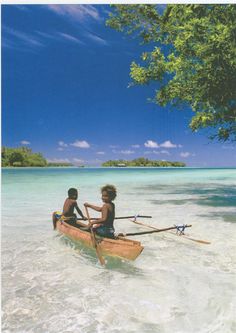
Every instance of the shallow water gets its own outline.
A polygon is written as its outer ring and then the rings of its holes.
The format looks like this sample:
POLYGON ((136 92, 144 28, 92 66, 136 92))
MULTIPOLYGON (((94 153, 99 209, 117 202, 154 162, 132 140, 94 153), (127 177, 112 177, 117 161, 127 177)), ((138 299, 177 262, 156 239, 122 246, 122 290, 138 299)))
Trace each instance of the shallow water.
MULTIPOLYGON (((2 177, 2 332, 28 333, 81 332, 85 333, 102 332, 114 332, 207 333, 214 332, 225 333, 236 332, 236 298, 235 294, 236 278, 236 169, 94 169, 64 168, 36 169, 3 169, 2 177), (139 214, 154 216, 151 220, 139 220, 157 227, 166 227, 181 223, 189 223, 194 226, 185 232, 195 239, 211 240, 211 245, 203 245, 169 233, 153 234, 133 237, 142 241, 145 249, 136 261, 130 262, 109 258, 105 269, 100 266, 93 251, 84 248, 59 235, 52 230, 51 215, 52 211, 61 209, 68 187, 78 187, 80 191, 78 200, 80 207, 86 201, 96 204, 101 204, 99 188, 108 182, 117 185, 116 216, 139 214)), ((149 230, 125 220, 115 222, 116 232, 128 232, 149 230)))

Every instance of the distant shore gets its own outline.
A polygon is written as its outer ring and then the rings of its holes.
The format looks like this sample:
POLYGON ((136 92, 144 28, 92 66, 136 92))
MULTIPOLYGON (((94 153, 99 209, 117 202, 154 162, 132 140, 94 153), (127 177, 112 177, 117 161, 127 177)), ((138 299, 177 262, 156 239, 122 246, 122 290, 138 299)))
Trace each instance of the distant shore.
POLYGON ((117 167, 113 167, 93 166, 84 166, 83 168, 75 166, 66 167, 61 166, 49 167, 48 166, 42 167, 33 166, 31 168, 30 166, 26 167, 14 167, 10 166, 12 167, 1 167, 1 169, 6 170, 4 169, 9 170, 9 169, 14 170, 36 169, 42 169, 40 170, 49 169, 105 169, 103 170, 112 169, 117 169, 121 170, 134 169, 183 169, 181 170, 191 169, 236 169, 236 166, 224 166, 226 167, 221 166, 209 167, 204 166, 200 167, 191 166, 181 167, 143 167, 139 166, 133 167, 127 167, 123 168, 117 167))

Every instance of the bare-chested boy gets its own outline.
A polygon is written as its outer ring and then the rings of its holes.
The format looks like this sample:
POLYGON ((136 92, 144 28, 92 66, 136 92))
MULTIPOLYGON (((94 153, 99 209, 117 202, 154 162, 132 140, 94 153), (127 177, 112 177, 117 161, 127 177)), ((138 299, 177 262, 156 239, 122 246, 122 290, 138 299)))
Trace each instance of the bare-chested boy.
POLYGON ((76 222, 77 217, 75 213, 74 214, 74 209, 76 209, 76 210, 81 217, 85 220, 87 220, 78 206, 77 201, 76 201, 78 197, 78 193, 77 189, 74 188, 70 188, 68 191, 68 198, 65 200, 63 208, 63 216, 66 217, 70 218, 71 216, 71 220, 69 218, 69 221, 72 221, 76 222))
POLYGON ((87 203, 84 204, 85 206, 101 213, 102 214, 101 218, 94 220, 93 220, 89 223, 88 227, 93 227, 94 231, 100 236, 114 238, 114 226, 113 224, 115 216, 115 206, 113 202, 113 201, 116 197, 117 193, 115 186, 111 185, 106 185, 101 188, 103 206, 97 206, 87 203))

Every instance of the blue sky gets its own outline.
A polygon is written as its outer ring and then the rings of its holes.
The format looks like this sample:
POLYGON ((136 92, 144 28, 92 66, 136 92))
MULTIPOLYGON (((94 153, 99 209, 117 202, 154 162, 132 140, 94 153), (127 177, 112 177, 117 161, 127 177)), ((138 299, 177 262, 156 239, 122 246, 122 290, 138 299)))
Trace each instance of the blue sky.
POLYGON ((236 166, 236 150, 232 143, 212 143, 206 137, 206 132, 192 133, 187 125, 193 113, 187 109, 180 111, 168 107, 162 108, 146 100, 155 94, 152 86, 127 88, 130 82, 129 69, 132 60, 139 61, 141 53, 146 50, 147 46, 141 46, 136 39, 129 38, 105 26, 105 21, 111 6, 105 5, 2 5, 2 145, 13 147, 24 145, 29 147, 35 152, 40 152, 50 161, 67 161, 75 164, 98 165, 109 159, 145 157, 160 160, 183 161, 189 166, 205 167, 222 166, 236 166))

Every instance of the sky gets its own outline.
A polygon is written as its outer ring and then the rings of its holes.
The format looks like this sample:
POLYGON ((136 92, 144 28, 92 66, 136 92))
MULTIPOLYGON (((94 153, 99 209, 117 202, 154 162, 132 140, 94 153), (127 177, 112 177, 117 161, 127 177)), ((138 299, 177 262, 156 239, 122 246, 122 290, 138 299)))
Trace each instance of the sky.
POLYGON ((150 85, 129 87, 131 80, 129 74, 131 61, 141 62, 140 56, 150 46, 140 45, 138 40, 124 35, 106 26, 105 22, 111 9, 109 5, 51 5, 2 5, 2 73, 2 145, 9 147, 27 146, 35 152, 41 152, 49 162, 68 162, 78 165, 98 166, 110 159, 133 159, 141 156, 154 160, 183 161, 190 167, 236 167, 236 147, 231 143, 219 143, 208 140, 206 131, 193 134, 187 125, 194 113, 188 108, 177 110, 169 106, 163 108, 147 100, 154 97, 154 87, 150 85))

